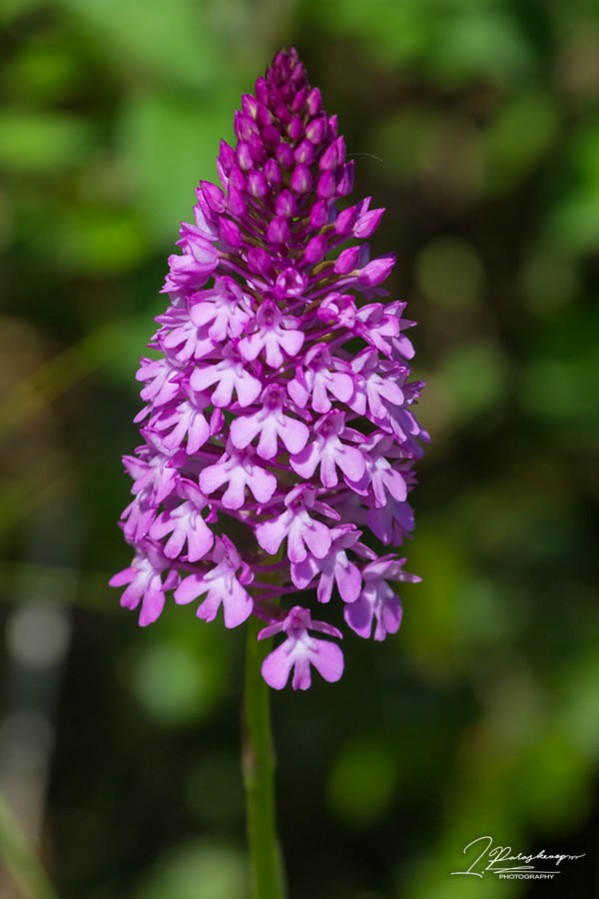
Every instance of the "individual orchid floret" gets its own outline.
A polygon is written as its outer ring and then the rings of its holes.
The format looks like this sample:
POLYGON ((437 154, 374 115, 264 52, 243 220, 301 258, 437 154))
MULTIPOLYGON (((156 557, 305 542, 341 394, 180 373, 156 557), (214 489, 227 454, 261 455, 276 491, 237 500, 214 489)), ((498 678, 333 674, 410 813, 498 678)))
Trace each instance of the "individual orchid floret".
POLYGON ((193 574, 184 579, 176 590, 174 596, 177 603, 186 604, 205 594, 206 598, 197 609, 197 616, 207 622, 214 620, 222 603, 224 611, 224 622, 226 628, 233 628, 244 622, 252 612, 252 601, 245 587, 254 579, 248 566, 243 562, 229 538, 224 536, 215 540, 215 547, 212 553, 212 560, 215 564, 212 569, 202 574, 193 574))
POLYGON ((326 524, 313 517, 314 513, 338 520, 338 515, 331 507, 316 499, 316 492, 309 487, 299 486, 290 491, 285 500, 285 511, 272 520, 259 524, 256 529, 256 537, 261 547, 270 555, 276 554, 283 541, 287 538, 287 554, 292 563, 301 562, 306 558, 309 552, 317 558, 324 558, 330 550, 332 539, 331 530, 326 524))
POLYGON ((169 569, 169 562, 150 546, 145 546, 145 553, 140 552, 134 559, 131 566, 116 574, 109 581, 110 586, 117 587, 127 585, 121 597, 121 605, 125 608, 135 610, 141 605, 139 624, 144 627, 158 619, 163 609, 165 602, 165 591, 173 588, 179 580, 175 571, 169 569), (163 572, 167 575, 163 581, 163 572))
POLYGON ((263 352, 267 366, 277 369, 283 365, 286 356, 293 357, 297 355, 304 342, 304 334, 294 326, 299 322, 296 318, 289 316, 284 317, 274 302, 270 300, 264 300, 258 310, 253 328, 250 334, 239 341, 239 351, 245 360, 254 361, 263 352))
POLYGON ((231 425, 231 442, 239 449, 245 449, 258 437, 257 453, 265 460, 273 459, 277 455, 279 438, 290 454, 300 452, 305 446, 310 435, 308 427, 302 422, 284 413, 286 399, 283 387, 273 384, 266 388, 261 398, 262 408, 256 413, 238 418, 231 425))
POLYGON ((243 507, 248 488, 258 503, 263 504, 272 498, 278 484, 274 475, 264 469, 255 459, 252 449, 238 450, 229 442, 227 450, 215 464, 208 466, 201 471, 199 482, 202 490, 209 496, 226 484, 226 489, 222 497, 222 503, 225 509, 237 510, 243 507))
POLYGON ((387 635, 397 632, 401 624, 402 610, 400 598, 389 585, 388 580, 418 582, 421 578, 404 572, 402 567, 405 559, 399 560, 393 556, 386 556, 369 563, 363 570, 364 587, 356 601, 346 606, 344 615, 347 623, 361 637, 368 638, 371 634, 373 621, 376 621, 374 636, 375 641, 383 641, 387 635))
POLYGON ((264 639, 283 632, 286 636, 286 640, 266 657, 262 666, 263 677, 272 688, 279 690, 284 688, 292 671, 292 689, 307 690, 311 685, 311 665, 315 668, 327 682, 337 682, 343 674, 344 662, 342 651, 336 644, 310 636, 309 630, 317 631, 341 639, 342 635, 338 629, 322 621, 313 621, 308 609, 295 605, 283 620, 270 625, 260 632, 258 639, 264 639))
POLYGON ((260 394, 262 387, 260 380, 251 374, 244 365, 243 360, 239 357, 234 348, 224 350, 222 361, 207 363, 197 366, 190 375, 190 384, 193 389, 201 392, 216 384, 215 388, 211 395, 213 405, 220 408, 231 406, 235 391, 240 406, 245 407, 254 402, 260 394))
POLYGON ((335 584, 344 603, 354 602, 360 594, 362 583, 362 576, 358 565, 348 558, 347 552, 351 550, 363 558, 376 558, 375 554, 358 541, 362 533, 352 525, 344 525, 332 531, 332 543, 328 553, 322 559, 310 554, 303 561, 291 564, 291 577, 294 585, 304 591, 318 575, 319 579, 317 587, 317 600, 322 603, 328 603, 331 599, 335 584))
POLYGON ((149 531, 150 537, 160 540, 168 535, 168 539, 164 547, 164 555, 170 559, 182 557, 187 546, 187 559, 192 563, 204 558, 213 545, 214 536, 201 514, 208 504, 206 498, 192 482, 180 481, 179 492, 184 500, 178 504, 167 508, 157 516, 149 531))
POLYGON ((170 406, 159 410, 158 414, 153 417, 149 427, 158 432, 165 447, 173 450, 182 446, 186 441, 186 452, 190 455, 195 454, 207 441, 211 432, 210 424, 204 416, 203 412, 211 406, 207 395, 198 393, 189 388, 187 397, 174 407, 170 406))
POLYGON ((300 452, 291 457, 290 463, 293 470, 307 480, 313 476, 317 468, 320 467, 320 482, 327 488, 337 487, 338 481, 337 466, 348 481, 359 481, 365 470, 365 462, 364 455, 358 447, 350 445, 347 441, 361 442, 364 438, 359 432, 345 426, 345 416, 343 412, 335 411, 324 416, 315 426, 315 440, 311 442, 300 452))
POLYGON ((408 579, 395 552, 411 534, 415 523, 409 497, 416 483, 415 467, 429 438, 414 413, 424 383, 411 377, 412 345, 405 332, 415 324, 404 316, 406 303, 389 296, 385 283, 395 264, 394 254, 373 255, 369 242, 385 212, 368 198, 349 200, 355 176, 336 117, 326 114, 319 89, 312 88, 295 50, 279 52, 234 116, 235 145, 221 141, 216 166, 221 185, 199 182, 191 223, 182 223, 163 290, 168 300, 137 374, 143 406, 135 418, 143 444, 123 459, 133 495, 119 522, 135 561, 110 582, 124 588, 123 605, 140 609, 140 623, 146 624, 160 616, 169 590, 180 605, 199 600, 197 615, 212 622, 222 605, 225 627, 235 627, 251 616, 265 624, 261 638, 282 632, 286 641, 267 657, 262 671, 270 685, 280 690, 292 675, 293 688, 307 689, 313 664, 327 681, 339 680, 344 660, 337 644, 311 636, 311 631, 341 637, 334 626, 311 620, 310 601, 334 615, 336 603, 350 629, 379 640, 398 629, 402 610, 392 582, 408 579))
POLYGON ((252 302, 250 296, 242 291, 238 284, 230 277, 226 276, 216 279, 213 288, 194 294, 190 299, 189 319, 198 328, 205 328, 207 336, 212 346, 229 338, 237 338, 241 336, 246 325, 250 320, 252 312, 252 302))
POLYGON ((295 378, 289 382, 288 393, 299 408, 305 408, 310 400, 313 411, 320 413, 330 412, 334 399, 347 404, 354 393, 354 379, 351 367, 343 360, 333 360, 325 343, 316 343, 305 355, 302 365, 297 368, 295 378))

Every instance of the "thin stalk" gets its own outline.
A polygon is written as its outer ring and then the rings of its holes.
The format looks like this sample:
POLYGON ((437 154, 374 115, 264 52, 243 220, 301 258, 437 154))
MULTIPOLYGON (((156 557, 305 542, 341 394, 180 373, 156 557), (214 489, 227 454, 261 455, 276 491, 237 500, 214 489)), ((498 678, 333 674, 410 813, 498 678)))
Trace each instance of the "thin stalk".
POLYGON ((247 822, 253 899, 285 899, 286 892, 284 884, 282 860, 276 832, 274 775, 275 761, 270 719, 270 699, 269 688, 261 676, 261 666, 271 640, 257 642, 257 634, 264 624, 253 616, 249 619, 248 626, 245 671, 245 691, 243 713, 243 737, 242 760, 247 809, 247 822))
POLYGON ((4 797, 0 794, 0 855, 24 899, 57 899, 57 896, 43 868, 18 827, 11 811, 4 797))

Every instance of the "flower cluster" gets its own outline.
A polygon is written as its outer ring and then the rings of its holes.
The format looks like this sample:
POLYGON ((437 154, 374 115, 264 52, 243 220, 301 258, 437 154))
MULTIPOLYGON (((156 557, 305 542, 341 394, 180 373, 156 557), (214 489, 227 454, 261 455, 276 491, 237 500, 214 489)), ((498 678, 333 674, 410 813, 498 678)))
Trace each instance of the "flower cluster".
POLYGON ((235 116, 236 147, 221 142, 217 165, 223 189, 203 181, 198 188, 193 224, 181 224, 179 253, 171 256, 164 290, 170 301, 150 345, 157 358, 143 358, 137 377, 145 406, 136 418, 144 443, 123 461, 133 481, 133 500, 122 515, 122 529, 136 553, 131 567, 113 577, 111 585, 126 586, 121 604, 140 611, 140 625, 157 620, 171 589, 178 604, 198 601, 197 616, 211 622, 222 607, 225 627, 237 627, 253 614, 267 623, 259 638, 280 634, 286 638, 264 661, 263 676, 274 689, 283 688, 293 670, 292 687, 310 687, 312 665, 328 682, 340 679, 344 657, 337 643, 312 636, 312 631, 339 640, 339 629, 313 618, 309 609, 298 604, 285 611, 277 600, 329 602, 338 596, 346 624, 360 636, 382 640, 400 627, 401 604, 392 584, 417 578, 402 571, 404 560, 375 547, 398 547, 414 526, 407 496, 414 483, 413 465, 428 438, 411 411, 423 384, 409 380, 413 348, 404 331, 413 323, 403 318, 404 302, 379 302, 386 292, 381 286, 395 265, 393 255, 370 259, 367 240, 378 226, 384 209, 370 207, 370 198, 341 209, 353 186, 353 169, 335 119, 324 112, 319 89, 310 87, 295 50, 279 53, 235 116))

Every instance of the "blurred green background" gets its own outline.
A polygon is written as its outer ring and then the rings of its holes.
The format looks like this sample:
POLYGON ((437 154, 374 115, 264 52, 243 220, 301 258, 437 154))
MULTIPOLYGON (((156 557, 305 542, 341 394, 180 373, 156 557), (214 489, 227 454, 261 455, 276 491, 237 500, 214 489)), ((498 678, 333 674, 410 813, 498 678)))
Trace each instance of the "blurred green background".
MULTIPOLYGON (((238 719, 243 635, 198 622, 187 608, 170 608, 157 624, 141 632, 105 581, 130 560, 116 523, 130 490, 119 459, 137 443, 131 419, 139 404, 134 372, 163 301, 158 295, 180 219, 189 217, 198 178, 214 179, 218 139, 232 137, 233 110, 279 46, 297 45, 330 113, 337 112, 357 169, 357 191, 389 209, 373 244, 378 252, 398 251, 393 295, 408 299, 417 350, 416 375, 429 381, 420 416, 433 436, 414 497, 418 527, 406 554, 424 583, 404 589, 404 626, 382 645, 346 638, 347 675, 337 687, 320 683, 307 695, 274 696, 280 821, 293 899, 431 899, 598 896, 599 778, 599 608, 593 586, 592 520, 598 484, 591 460, 597 433, 597 278, 599 267, 599 14, 592 0, 284 0, 5 0, 0 8, 0 239, 3 297, 0 324, 1 595, 6 637, 2 663, 4 723, 0 738, 0 782, 49 870, 61 899, 247 899, 238 719), (551 882, 455 878, 465 844, 484 833, 517 850, 586 853, 551 882)), ((1 899, 16 895, 5 879, 1 899)))

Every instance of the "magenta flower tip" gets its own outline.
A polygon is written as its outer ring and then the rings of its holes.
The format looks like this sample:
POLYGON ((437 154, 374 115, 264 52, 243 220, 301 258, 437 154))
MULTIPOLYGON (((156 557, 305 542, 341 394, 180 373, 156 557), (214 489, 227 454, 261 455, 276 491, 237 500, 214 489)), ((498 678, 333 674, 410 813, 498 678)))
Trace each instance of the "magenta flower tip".
POLYGON ((139 624, 146 625, 159 618, 170 590, 177 604, 197 603, 196 615, 208 623, 221 614, 226 628, 239 627, 252 613, 267 623, 257 639, 280 635, 284 640, 265 659, 261 673, 272 688, 308 689, 313 667, 328 683, 340 680, 344 666, 337 627, 312 617, 309 607, 294 604, 286 611, 274 601, 286 596, 332 608, 335 599, 349 628, 361 637, 382 640, 400 628, 402 608, 395 584, 419 579, 402 571, 404 560, 393 553, 381 554, 381 547, 399 547, 414 527, 408 496, 415 483, 414 467, 428 438, 412 412, 423 384, 409 379, 413 348, 405 332, 414 323, 403 318, 404 302, 381 302, 396 257, 391 253, 371 259, 368 243, 385 213, 367 198, 352 205, 343 204, 353 185, 353 172, 335 116, 325 114, 319 89, 311 87, 295 49, 279 52, 234 116, 235 147, 221 141, 216 166, 223 187, 201 181, 191 223, 182 223, 163 289, 170 300, 150 344, 158 358, 142 358, 138 374, 144 407, 136 417, 143 443, 123 463, 133 482, 132 500, 122 515, 121 528, 135 555, 132 565, 111 578, 110 585, 123 588, 122 606, 139 611, 139 624))

